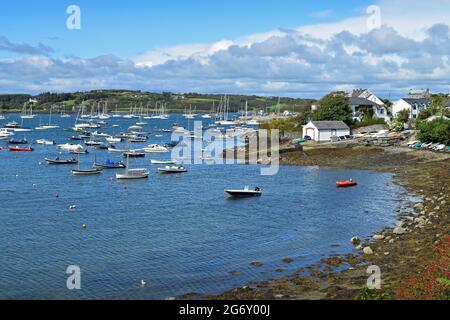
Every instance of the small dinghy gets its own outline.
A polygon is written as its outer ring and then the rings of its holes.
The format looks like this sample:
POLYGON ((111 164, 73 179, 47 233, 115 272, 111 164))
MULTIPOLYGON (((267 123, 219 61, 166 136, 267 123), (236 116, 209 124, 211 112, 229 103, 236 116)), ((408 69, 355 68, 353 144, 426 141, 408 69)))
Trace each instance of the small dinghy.
POLYGON ((249 197, 257 197, 262 195, 262 192, 260 188, 258 187, 252 190, 247 186, 242 190, 232 190, 230 189, 225 191, 226 194, 232 197, 240 198, 249 197))
POLYGON ((78 162, 78 160, 76 159, 61 159, 58 157, 54 159, 47 159, 46 157, 45 161, 49 164, 54 165, 60 165, 73 164, 77 164, 78 162))
POLYGON ((155 160, 151 160, 151 164, 154 165, 167 165, 176 164, 176 161, 171 160, 165 161, 155 160))
POLYGON ((95 168, 93 169, 87 169, 83 170, 81 169, 71 170, 72 175, 78 176, 89 175, 94 175, 99 174, 103 171, 100 169, 95 168))
POLYGON ((96 141, 92 141, 92 140, 90 141, 86 141, 85 144, 87 146, 98 146, 102 145, 102 142, 96 141))
POLYGON ((187 169, 182 166, 165 166, 167 167, 159 168, 158 167, 158 172, 161 174, 168 174, 183 173, 187 172, 187 169))
POLYGON ((8 146, 9 151, 16 152, 30 152, 34 150, 32 147, 26 147, 12 146, 8 146))
POLYGON ((89 151, 87 150, 73 150, 69 152, 70 154, 79 155, 84 155, 89 154, 89 151))
POLYGON ((336 185, 338 188, 349 187, 357 186, 358 185, 357 181, 355 181, 352 179, 343 181, 338 181, 337 180, 336 185))

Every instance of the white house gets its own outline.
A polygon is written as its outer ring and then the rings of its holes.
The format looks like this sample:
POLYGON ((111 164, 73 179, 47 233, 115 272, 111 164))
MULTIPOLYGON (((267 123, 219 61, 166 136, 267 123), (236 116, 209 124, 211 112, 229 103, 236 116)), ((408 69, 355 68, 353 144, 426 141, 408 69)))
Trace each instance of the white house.
POLYGON ((410 115, 409 119, 416 119, 421 111, 429 107, 430 106, 430 102, 428 99, 424 98, 403 98, 393 104, 392 111, 394 117, 397 117, 397 115, 400 111, 404 110, 408 110, 408 111, 410 115))
POLYGON ((321 142, 330 141, 332 136, 339 136, 350 135, 350 128, 342 121, 310 121, 307 125, 303 126, 303 136, 310 136, 314 141, 321 142))
POLYGON ((349 103, 352 110, 353 115, 353 119, 357 121, 362 121, 364 117, 364 111, 368 110, 372 110, 373 117, 378 118, 385 119, 386 121, 390 119, 388 115, 387 109, 383 101, 372 93, 369 89, 354 89, 349 98, 349 103))

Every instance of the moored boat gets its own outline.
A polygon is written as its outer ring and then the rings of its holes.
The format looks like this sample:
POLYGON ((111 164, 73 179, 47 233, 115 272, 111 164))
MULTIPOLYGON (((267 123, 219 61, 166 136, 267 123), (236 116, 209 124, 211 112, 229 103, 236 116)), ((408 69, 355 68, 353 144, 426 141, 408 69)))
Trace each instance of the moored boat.
POLYGON ((12 146, 8 146, 9 151, 18 152, 30 152, 34 150, 31 146, 27 147, 12 146))
POLYGON ((336 184, 337 187, 349 187, 356 186, 358 185, 357 181, 356 181, 352 179, 348 180, 342 181, 337 181, 336 184))
POLYGON ((243 190, 234 190, 230 189, 226 190, 225 191, 226 194, 232 197, 242 198, 247 197, 254 197, 261 196, 262 194, 261 188, 257 187, 255 189, 251 190, 247 185, 243 190))
POLYGON ((151 164, 154 165, 167 165, 176 164, 176 161, 170 160, 165 161, 157 160, 151 160, 151 164))
POLYGON ((55 165, 75 164, 79 163, 77 159, 61 159, 58 157, 54 159, 48 159, 46 158, 45 160, 48 164, 55 165))
POLYGON ((95 161, 93 166, 96 168, 109 169, 122 169, 127 167, 123 161, 117 161, 119 162, 114 161, 110 161, 108 158, 106 161, 102 163, 98 162, 95 161))
POLYGON ((161 174, 168 174, 183 173, 187 172, 187 169, 185 167, 181 166, 165 166, 167 167, 159 168, 158 167, 158 172, 161 174))

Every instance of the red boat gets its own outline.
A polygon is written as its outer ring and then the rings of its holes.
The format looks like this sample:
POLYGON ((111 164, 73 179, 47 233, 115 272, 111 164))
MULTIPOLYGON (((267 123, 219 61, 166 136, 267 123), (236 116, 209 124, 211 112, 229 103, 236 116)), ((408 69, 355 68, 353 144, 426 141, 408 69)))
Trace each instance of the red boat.
POLYGON ((29 152, 33 151, 33 148, 31 147, 24 147, 12 146, 8 146, 9 150, 9 151, 20 152, 29 152))
POLYGON ((357 181, 351 180, 346 180, 344 181, 337 181, 336 183, 337 187, 349 187, 356 186, 358 185, 357 181))

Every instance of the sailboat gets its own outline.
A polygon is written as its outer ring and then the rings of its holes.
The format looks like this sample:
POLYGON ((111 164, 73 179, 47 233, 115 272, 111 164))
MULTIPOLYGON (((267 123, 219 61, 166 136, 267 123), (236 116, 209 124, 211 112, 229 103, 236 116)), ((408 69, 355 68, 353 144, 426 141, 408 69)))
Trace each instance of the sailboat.
POLYGON ((101 168, 94 167, 90 169, 80 169, 79 158, 79 154, 78 156, 78 168, 76 169, 71 170, 72 175, 77 176, 94 175, 99 174, 103 171, 102 170, 101 168))
MULTIPOLYGON (((206 119, 210 119, 212 118, 210 114, 208 113, 205 114, 201 116, 203 117, 201 118, 206 119)), ((215 101, 213 101, 213 106, 212 113, 214 113, 215 105, 215 101)))
POLYGON ((229 99, 226 95, 222 98, 221 98, 216 118, 215 124, 220 125, 233 125, 237 124, 234 121, 228 120, 229 106, 229 99))
POLYGON ((63 108, 61 111, 61 118, 70 118, 71 116, 69 114, 65 113, 65 109, 63 108))
POLYGON ((127 156, 127 163, 126 170, 124 174, 120 173, 116 174, 116 179, 122 180, 131 179, 140 179, 149 178, 149 171, 143 168, 133 169, 129 169, 129 156, 127 156))
POLYGON ((52 107, 50 107, 49 121, 48 125, 41 125, 37 127, 36 126, 36 130, 41 130, 56 129, 60 127, 56 125, 51 125, 52 113, 52 107))
POLYGON ((32 108, 32 104, 30 104, 30 108, 28 112, 27 107, 27 103, 25 103, 23 108, 22 113, 20 117, 23 119, 33 119, 37 116, 33 114, 32 108))

